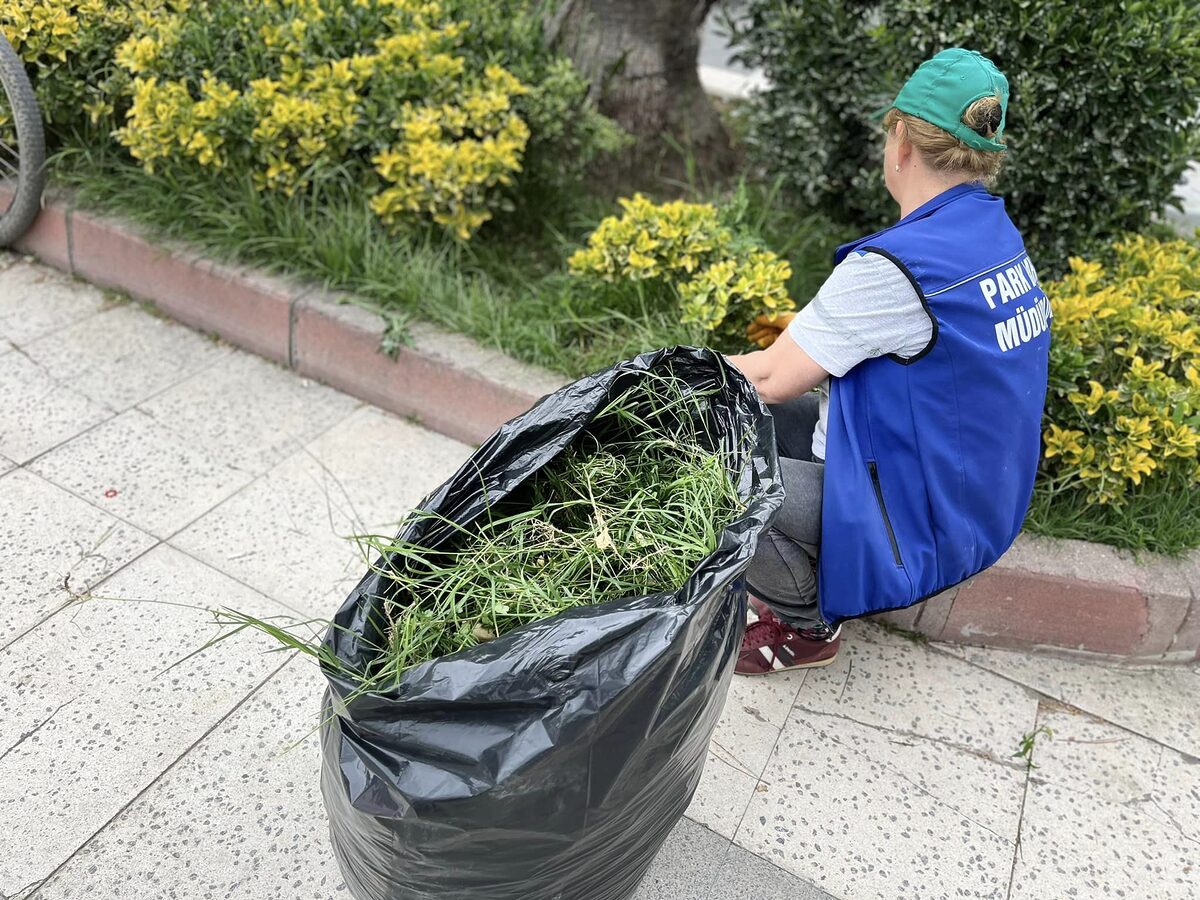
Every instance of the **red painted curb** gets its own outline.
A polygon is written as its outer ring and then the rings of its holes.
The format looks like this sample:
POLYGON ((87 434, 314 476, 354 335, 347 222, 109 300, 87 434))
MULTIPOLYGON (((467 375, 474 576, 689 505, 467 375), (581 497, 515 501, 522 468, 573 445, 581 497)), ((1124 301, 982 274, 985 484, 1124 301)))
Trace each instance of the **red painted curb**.
MULTIPOLYGON (((426 336, 422 347, 401 349, 394 360, 379 352, 384 327, 378 315, 285 279, 212 262, 193 253, 156 244, 124 223, 52 202, 17 247, 55 267, 154 303, 169 315, 367 401, 460 440, 476 444, 558 384, 554 379, 529 373, 512 360, 477 347, 461 336, 437 333, 426 336)), ((1079 541, 1056 541, 1024 535, 993 568, 915 608, 883 614, 878 618, 935 640, 1135 661, 1186 662, 1200 659, 1200 552, 1182 560, 1155 559, 1145 566, 1111 547, 1079 541)))
POLYGON ((300 286, 249 271, 227 267, 188 253, 156 245, 131 228, 113 220, 78 211, 71 216, 71 260, 73 273, 97 285, 121 290, 143 300, 150 301, 172 317, 199 330, 214 333, 239 346, 280 363, 288 364, 291 302, 303 291, 300 286))
MULTIPOLYGON (((49 200, 30 228, 15 244, 14 249, 20 252, 38 256, 41 260, 55 268, 66 271, 70 271, 69 209, 66 205, 49 200)), ((6 208, 12 197, 12 189, 0 184, 0 208, 6 208)))
POLYGON ((917 607, 883 614, 880 618, 892 625, 940 641, 1011 649, 1036 650, 1063 655, 1150 662, 1189 662, 1200 659, 1200 553, 1182 560, 1159 558, 1141 566, 1128 554, 1105 545, 1049 539, 1022 534, 1014 546, 993 567, 917 607))
MULTIPOLYGON (((1136 589, 1120 586, 995 567, 975 577, 958 592, 941 637, 945 640, 1002 647, 1024 646, 1039 643, 1071 649, 1124 656, 1134 655, 1149 625, 1147 602, 1136 589)), ((1167 646, 1160 646, 1156 652, 1164 652, 1167 646)))
POLYGON ((393 360, 379 351, 383 330, 380 316, 360 308, 341 304, 322 293, 301 299, 293 310, 292 364, 296 371, 396 413, 413 418, 425 426, 470 444, 481 444, 499 425, 529 408, 536 398, 407 348, 400 349, 393 360))

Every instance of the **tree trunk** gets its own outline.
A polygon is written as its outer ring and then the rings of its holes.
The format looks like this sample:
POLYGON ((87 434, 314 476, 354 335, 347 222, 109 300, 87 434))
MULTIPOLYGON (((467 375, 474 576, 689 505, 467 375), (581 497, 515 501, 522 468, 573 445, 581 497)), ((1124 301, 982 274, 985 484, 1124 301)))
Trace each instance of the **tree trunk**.
POLYGON ((590 83, 600 110, 621 124, 637 141, 624 161, 627 174, 642 182, 647 175, 676 177, 687 169, 687 160, 665 137, 675 138, 702 172, 718 176, 728 171, 736 159, 729 135, 700 83, 697 70, 701 27, 715 0, 565 0, 548 29, 548 38, 567 54, 590 83))

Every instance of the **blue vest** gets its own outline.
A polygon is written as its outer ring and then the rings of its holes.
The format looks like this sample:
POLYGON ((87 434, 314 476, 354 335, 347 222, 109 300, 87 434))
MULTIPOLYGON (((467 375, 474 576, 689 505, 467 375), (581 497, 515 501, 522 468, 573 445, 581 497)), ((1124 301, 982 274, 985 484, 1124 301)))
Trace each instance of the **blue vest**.
POLYGON ((956 584, 994 563, 1010 546, 1020 530, 1030 500, 1040 453, 1041 420, 1047 385, 1050 309, 1020 236, 1005 212, 1003 201, 976 185, 960 185, 944 192, 887 229, 839 248, 835 263, 851 252, 873 252, 893 260, 912 282, 934 324, 931 343, 909 360, 892 356, 866 360, 841 378, 831 379, 819 572, 820 608, 828 623, 914 604, 956 584))

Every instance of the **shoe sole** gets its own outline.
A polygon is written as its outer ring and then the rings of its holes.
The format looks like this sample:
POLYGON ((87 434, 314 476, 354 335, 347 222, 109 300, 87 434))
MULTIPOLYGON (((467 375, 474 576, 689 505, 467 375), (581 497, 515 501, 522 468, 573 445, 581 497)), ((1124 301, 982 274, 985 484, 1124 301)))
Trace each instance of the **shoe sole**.
POLYGON ((779 669, 772 669, 762 672, 737 672, 735 669, 735 674, 745 677, 753 677, 770 675, 794 670, 816 668, 828 666, 835 662, 839 655, 835 655, 827 659, 808 663, 794 665, 779 669))

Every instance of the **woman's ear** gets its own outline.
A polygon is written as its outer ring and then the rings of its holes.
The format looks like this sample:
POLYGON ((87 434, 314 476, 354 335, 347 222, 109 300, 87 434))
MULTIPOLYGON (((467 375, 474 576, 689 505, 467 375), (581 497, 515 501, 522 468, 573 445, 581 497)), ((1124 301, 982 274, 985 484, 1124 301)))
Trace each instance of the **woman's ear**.
POLYGON ((901 168, 906 167, 912 158, 914 148, 908 138, 905 122, 900 118, 894 126, 892 136, 895 142, 896 160, 901 168))

